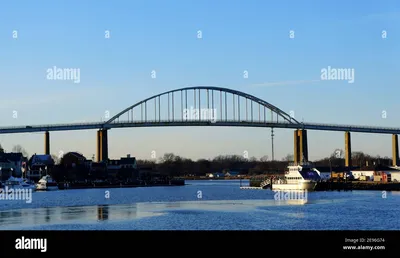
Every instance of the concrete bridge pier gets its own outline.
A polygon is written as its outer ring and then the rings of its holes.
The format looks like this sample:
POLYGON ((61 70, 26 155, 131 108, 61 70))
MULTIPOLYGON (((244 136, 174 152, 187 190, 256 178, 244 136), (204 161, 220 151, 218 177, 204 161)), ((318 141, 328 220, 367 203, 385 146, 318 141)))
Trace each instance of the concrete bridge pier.
POLYGON ((398 135, 397 134, 393 134, 392 137, 392 152, 393 166, 397 166, 398 165, 399 157, 398 139, 398 135))
POLYGON ((107 130, 103 129, 97 131, 97 162, 106 161, 108 160, 108 135, 107 130))
POLYGON ((50 138, 49 131, 46 131, 45 134, 45 155, 50 155, 50 138))
POLYGON ((345 166, 347 167, 351 167, 352 165, 351 148, 351 137, 350 132, 345 132, 345 166))
POLYGON ((304 161, 308 161, 308 152, 307 135, 307 131, 298 129, 294 131, 294 163, 296 164, 300 164, 304 159, 304 161))

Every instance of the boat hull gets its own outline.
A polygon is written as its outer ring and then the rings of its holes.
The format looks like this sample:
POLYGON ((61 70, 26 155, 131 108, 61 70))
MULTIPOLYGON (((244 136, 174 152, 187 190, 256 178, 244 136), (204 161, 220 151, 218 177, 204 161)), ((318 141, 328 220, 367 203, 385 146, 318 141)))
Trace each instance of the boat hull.
POLYGON ((301 182, 293 184, 273 184, 272 186, 272 190, 275 191, 280 191, 301 190, 313 191, 314 190, 317 183, 318 182, 308 181, 305 182, 301 182))

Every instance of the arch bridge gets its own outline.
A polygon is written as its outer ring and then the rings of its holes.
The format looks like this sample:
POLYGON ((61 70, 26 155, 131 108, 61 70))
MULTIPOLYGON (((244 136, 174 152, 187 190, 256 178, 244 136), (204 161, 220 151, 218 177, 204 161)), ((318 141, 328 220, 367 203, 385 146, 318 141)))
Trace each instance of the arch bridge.
POLYGON ((155 123, 182 122, 186 125, 195 122, 208 122, 212 123, 221 122, 271 122, 283 122, 296 124, 300 124, 297 120, 277 107, 269 103, 254 96, 238 91, 226 88, 206 86, 197 86, 177 89, 158 94, 141 101, 125 109, 109 119, 104 125, 106 127, 114 123, 129 122, 155 123))
POLYGON ((104 124, 102 129, 98 131, 98 146, 97 151, 98 161, 104 160, 108 158, 107 136, 107 130, 116 127, 149 126, 262 126, 280 124, 293 125, 297 127, 301 126, 299 122, 292 116, 283 111, 277 107, 255 96, 231 89, 211 86, 196 86, 176 89, 152 96, 128 107, 107 120, 104 124))

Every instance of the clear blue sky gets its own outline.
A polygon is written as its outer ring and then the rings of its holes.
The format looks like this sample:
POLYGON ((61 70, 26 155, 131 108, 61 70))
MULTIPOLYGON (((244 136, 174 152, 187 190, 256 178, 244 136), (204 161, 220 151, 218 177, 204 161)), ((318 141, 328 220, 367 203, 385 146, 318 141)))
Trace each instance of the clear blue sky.
MULTIPOLYGON (((211 85, 236 89, 259 97, 287 112, 294 111, 296 119, 311 122, 374 125, 400 127, 400 78, 400 1, 350 1, 346 0, 332 1, 271 1, 267 0, 169 1, 93 1, 89 0, 45 1, 16 1, 0 2, 0 84, 2 88, 0 106, 1 126, 61 123, 101 120, 107 109, 112 115, 141 100, 164 91, 186 86, 211 85), (321 68, 355 68, 355 82, 351 85, 345 81, 319 81, 321 68), (80 68, 81 82, 46 80, 46 70, 54 66, 65 68, 80 68), (12 30, 18 30, 18 39, 12 39, 12 30), (151 70, 157 70, 157 79, 151 79, 151 70), (289 30, 295 30, 295 38, 289 39, 289 30), (104 31, 109 29, 111 37, 104 39, 104 31), (197 39, 197 30, 202 30, 203 39, 197 39), (382 30, 387 30, 387 39, 381 39, 382 30), (243 79, 243 70, 249 71, 249 78, 243 79), (388 112, 386 119, 382 118, 382 111, 388 112), (13 110, 18 112, 18 118, 13 118, 13 110)), ((109 135, 110 158, 115 158, 129 154, 141 158, 149 158, 153 149, 160 156, 168 152, 191 158, 208 158, 221 154, 242 154, 246 150, 251 157, 271 156, 270 129, 200 127, 172 128, 148 128, 112 130, 109 135)), ((89 158, 96 152, 96 131, 51 132, 51 152, 57 154, 61 151, 80 151, 89 158)), ((331 154, 336 148, 344 148, 344 133, 309 131, 309 150, 311 160, 331 154)), ((353 151, 361 150, 372 154, 391 155, 391 135, 352 134, 353 151)), ((43 133, 0 135, 0 142, 8 151, 16 144, 22 144, 30 154, 44 152, 43 133)), ((280 159, 293 151, 292 130, 275 130, 275 157, 280 159)))

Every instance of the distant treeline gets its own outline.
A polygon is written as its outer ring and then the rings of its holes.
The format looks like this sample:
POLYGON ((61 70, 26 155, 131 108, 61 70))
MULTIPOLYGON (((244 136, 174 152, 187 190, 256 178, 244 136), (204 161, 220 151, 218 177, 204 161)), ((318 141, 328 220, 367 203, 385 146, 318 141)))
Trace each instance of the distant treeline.
MULTIPOLYGON (((200 159, 196 161, 178 156, 171 153, 166 153, 158 162, 150 160, 137 160, 138 168, 150 168, 154 171, 171 176, 186 176, 190 175, 199 176, 203 176, 209 173, 236 171, 245 174, 251 175, 266 174, 282 173, 293 160, 293 155, 289 154, 280 161, 272 161, 266 156, 259 159, 253 158, 248 158, 238 155, 232 155, 218 156, 210 160, 204 159, 200 159)), ((381 165, 390 166, 392 163, 392 159, 388 157, 373 156, 359 152, 352 152, 352 165, 355 167, 371 167, 375 165, 381 165)), ((336 168, 345 166, 345 161, 342 150, 336 150, 331 156, 319 160, 311 161, 318 167, 331 167, 336 168)))

